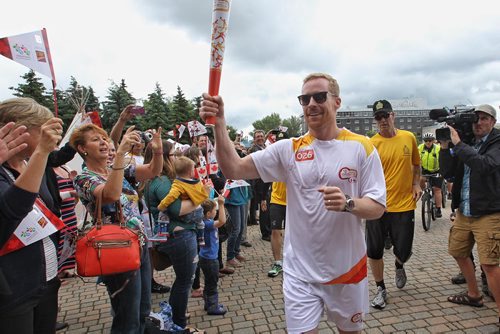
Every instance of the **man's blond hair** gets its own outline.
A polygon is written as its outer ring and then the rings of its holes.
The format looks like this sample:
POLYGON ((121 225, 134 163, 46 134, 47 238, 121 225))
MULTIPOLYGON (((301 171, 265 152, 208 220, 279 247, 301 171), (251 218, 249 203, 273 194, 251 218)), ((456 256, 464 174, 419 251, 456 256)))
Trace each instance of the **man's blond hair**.
POLYGON ((316 73, 312 73, 306 76, 303 81, 303 84, 313 79, 322 78, 328 80, 329 84, 329 92, 338 97, 340 96, 340 89, 337 81, 331 75, 324 73, 318 72, 316 73))

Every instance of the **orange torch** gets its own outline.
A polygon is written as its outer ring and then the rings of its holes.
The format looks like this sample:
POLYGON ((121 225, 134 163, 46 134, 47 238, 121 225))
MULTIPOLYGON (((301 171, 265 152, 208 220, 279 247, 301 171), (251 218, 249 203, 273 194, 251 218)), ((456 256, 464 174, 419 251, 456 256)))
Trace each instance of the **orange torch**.
MULTIPOLYGON (((212 96, 218 96, 225 48, 225 44, 228 28, 230 8, 230 0, 214 0, 212 23, 212 29, 211 46, 210 61, 209 84, 208 93, 212 96)), ((207 117, 205 123, 206 126, 215 126, 215 117, 207 117)))

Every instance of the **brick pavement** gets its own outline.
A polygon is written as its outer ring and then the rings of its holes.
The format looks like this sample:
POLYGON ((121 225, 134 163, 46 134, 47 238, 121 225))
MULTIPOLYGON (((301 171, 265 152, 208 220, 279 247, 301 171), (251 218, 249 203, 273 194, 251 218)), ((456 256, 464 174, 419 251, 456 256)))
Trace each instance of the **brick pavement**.
MULTIPOLYGON (((365 333, 499 333, 496 324, 498 320, 495 303, 489 298, 485 297, 485 306, 481 308, 455 305, 446 301, 447 296, 464 290, 466 286, 455 286, 450 283, 450 277, 459 271, 455 262, 446 252, 449 225, 448 218, 450 212, 448 208, 443 211, 443 218, 434 221, 429 232, 423 232, 418 209, 415 228, 414 254, 406 266, 408 282, 404 289, 398 290, 393 282, 394 272, 394 257, 391 251, 385 251, 385 278, 389 296, 388 306, 383 310, 371 309, 365 320, 365 333)), ((258 226, 250 226, 248 230, 249 241, 254 245, 251 249, 243 247, 243 255, 249 260, 235 274, 221 278, 219 288, 220 300, 229 310, 225 316, 207 316, 203 309, 202 298, 190 298, 188 309, 192 316, 188 325, 206 330, 206 333, 286 333, 281 289, 282 277, 268 278, 267 273, 272 262, 271 257, 270 243, 260 240, 258 226)), ((70 323, 69 329, 57 333, 98 333, 109 332, 111 317, 108 297, 104 287, 97 286, 89 280, 85 284, 79 279, 71 279, 68 283, 62 286, 59 293, 61 308, 59 319, 70 323)), ((155 273, 156 281, 171 285, 173 273, 170 268, 163 272, 155 273)), ((320 324, 320 333, 337 333, 335 326, 323 320, 320 324)), ((153 299, 153 310, 158 312, 160 300, 168 298, 168 294, 162 295, 154 294, 153 299)), ((375 289, 372 281, 370 287, 371 296, 375 289)))

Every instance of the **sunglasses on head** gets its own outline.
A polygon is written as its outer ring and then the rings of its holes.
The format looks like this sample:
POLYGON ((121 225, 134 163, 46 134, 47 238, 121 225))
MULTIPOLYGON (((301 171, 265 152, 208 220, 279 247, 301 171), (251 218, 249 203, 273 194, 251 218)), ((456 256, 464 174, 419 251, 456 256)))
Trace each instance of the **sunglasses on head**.
POLYGON ((390 114, 391 113, 384 112, 386 113, 377 113, 374 117, 374 118, 376 121, 380 121, 380 120, 389 118, 390 114))
POLYGON ((312 94, 306 94, 298 96, 298 98, 300 105, 305 106, 309 105, 311 98, 312 97, 316 103, 320 104, 324 103, 327 99, 327 95, 330 94, 334 96, 337 96, 326 91, 323 92, 320 92, 312 94))

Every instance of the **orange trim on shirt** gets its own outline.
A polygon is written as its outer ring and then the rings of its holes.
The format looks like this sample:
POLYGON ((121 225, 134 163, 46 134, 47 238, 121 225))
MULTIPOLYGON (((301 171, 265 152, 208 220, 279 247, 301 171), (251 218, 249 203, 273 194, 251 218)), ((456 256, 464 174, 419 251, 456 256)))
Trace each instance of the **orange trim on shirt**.
POLYGON ((359 282, 364 279, 367 275, 367 257, 366 255, 346 273, 330 281, 322 284, 328 285, 337 284, 354 284, 359 282))

